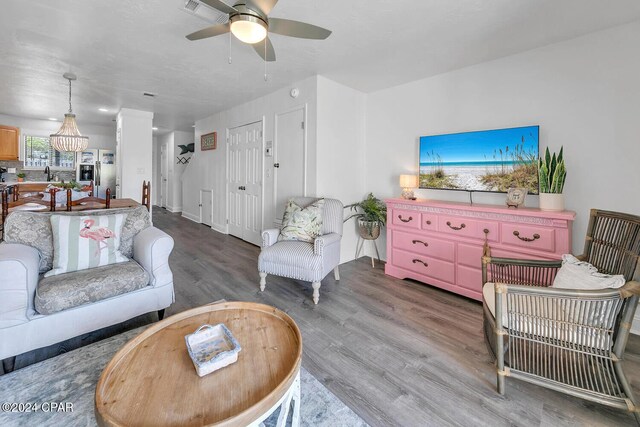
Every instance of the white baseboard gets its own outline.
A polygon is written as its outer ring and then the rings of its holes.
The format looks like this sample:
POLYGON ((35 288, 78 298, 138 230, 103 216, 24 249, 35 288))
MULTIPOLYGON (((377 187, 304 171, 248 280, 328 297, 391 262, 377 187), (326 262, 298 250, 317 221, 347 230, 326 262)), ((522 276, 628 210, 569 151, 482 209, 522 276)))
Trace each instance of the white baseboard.
POLYGON ((210 227, 214 230, 223 234, 228 234, 226 224, 214 224, 210 227))
POLYGON ((174 213, 178 213, 182 212, 182 207, 180 206, 176 207, 172 206, 167 206, 166 209, 167 210, 170 212, 174 213))
POLYGON ((199 216, 188 213, 183 211, 182 213, 182 217, 197 223, 200 223, 200 219, 199 216))

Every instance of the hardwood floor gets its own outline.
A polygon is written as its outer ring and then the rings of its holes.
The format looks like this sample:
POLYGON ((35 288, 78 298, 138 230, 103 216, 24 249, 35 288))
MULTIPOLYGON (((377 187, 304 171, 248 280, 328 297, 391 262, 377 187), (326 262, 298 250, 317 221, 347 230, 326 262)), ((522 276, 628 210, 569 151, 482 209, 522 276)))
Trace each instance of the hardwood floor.
MULTIPOLYGON (((260 292, 258 286, 257 259, 259 248, 233 237, 221 234, 157 207, 154 211, 154 224, 174 237, 175 247, 170 260, 176 291, 176 302, 166 311, 168 315, 220 299, 262 302, 282 309, 295 319, 303 334, 303 364, 314 376, 371 425, 492 425, 552 426, 565 425, 635 425, 634 418, 626 412, 591 403, 516 380, 507 380, 506 396, 499 396, 495 389, 495 370, 483 341, 481 305, 477 302, 415 282, 398 280, 385 275, 381 264, 372 269, 367 257, 341 265, 341 282, 336 282, 331 274, 322 282, 320 302, 316 307, 311 300, 311 284, 268 275, 266 291, 260 292)), ((637 395, 640 376, 640 337, 632 336, 628 346, 626 368, 637 395)))

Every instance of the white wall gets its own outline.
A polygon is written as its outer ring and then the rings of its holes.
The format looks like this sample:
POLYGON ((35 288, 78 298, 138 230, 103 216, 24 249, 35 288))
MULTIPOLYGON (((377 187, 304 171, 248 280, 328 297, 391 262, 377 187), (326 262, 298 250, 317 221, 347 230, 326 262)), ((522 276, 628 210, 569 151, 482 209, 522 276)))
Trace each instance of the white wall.
MULTIPOLYGON (((540 124, 540 149, 547 147, 557 151, 563 144, 568 172, 565 193, 566 208, 576 211, 573 247, 574 253, 581 253, 590 207, 640 214, 640 199, 637 195, 637 188, 640 184, 640 143, 637 124, 640 115, 640 56, 637 49, 640 44, 640 21, 575 39, 370 94, 367 98, 366 142, 366 188, 377 195, 387 197, 399 197, 398 175, 409 172, 418 173, 418 136, 424 135, 540 124)), ((419 190, 417 197, 467 201, 467 193, 432 190, 419 190)), ((505 195, 475 193, 474 202, 504 204, 505 195)), ((537 196, 527 196, 526 205, 537 206, 537 196)))
POLYGON ((160 146, 158 143, 158 137, 154 136, 152 139, 152 186, 151 191, 152 205, 157 205, 159 202, 160 166, 160 146))
MULTIPOLYGON (((226 133, 228 129, 264 119, 265 141, 274 141, 274 122, 276 114, 291 110, 297 107, 307 105, 307 146, 309 158, 315 158, 316 148, 316 77, 313 77, 294 83, 289 87, 278 90, 270 94, 196 122, 195 133, 195 152, 183 175, 183 216, 193 220, 199 220, 199 193, 201 189, 212 189, 214 207, 212 228, 225 233, 227 228, 226 181, 226 158, 227 154, 226 133), (200 136, 214 131, 218 133, 217 150, 200 151, 200 136), (300 95, 293 99, 289 94, 292 87, 299 87, 300 95)), ((270 221, 274 216, 274 210, 284 209, 284 207, 273 207, 273 158, 265 158, 265 173, 263 177, 263 196, 264 206, 263 225, 271 227, 270 221)), ((315 195, 317 190, 315 162, 308 165, 308 195, 315 195)))
POLYGON ((167 172, 168 188, 166 204, 166 209, 172 212, 181 212, 183 208, 183 174, 188 165, 186 164, 179 164, 177 158, 182 157, 191 158, 191 153, 180 155, 181 150, 177 145, 186 145, 194 142, 194 136, 193 132, 173 131, 157 137, 158 143, 154 145, 154 152, 157 152, 157 159, 155 164, 157 165, 158 199, 161 182, 160 176, 161 164, 160 147, 166 144, 167 150, 168 171, 167 172))
MULTIPOLYGON (((365 177, 365 94, 318 75, 317 106, 317 153, 316 157, 317 169, 317 195, 341 200, 345 205, 362 200, 366 194, 365 177)), ((343 237, 341 245, 341 262, 346 262, 354 259, 357 240, 355 220, 344 224, 343 237)))
POLYGON ((122 165, 118 168, 121 172, 120 181, 120 197, 133 199, 141 203, 143 181, 151 181, 153 169, 152 156, 152 125, 153 113, 123 108, 117 115, 117 127, 121 134, 119 159, 122 165))

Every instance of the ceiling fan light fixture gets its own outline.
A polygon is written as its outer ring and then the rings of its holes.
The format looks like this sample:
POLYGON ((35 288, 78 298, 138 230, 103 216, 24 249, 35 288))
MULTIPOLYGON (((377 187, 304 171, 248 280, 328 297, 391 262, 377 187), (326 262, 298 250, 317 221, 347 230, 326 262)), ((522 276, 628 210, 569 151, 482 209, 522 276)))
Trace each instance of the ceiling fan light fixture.
POLYGON ((234 36, 244 43, 253 44, 260 42, 266 38, 267 34, 267 26, 265 22, 259 18, 249 15, 239 15, 231 18, 230 30, 234 36))

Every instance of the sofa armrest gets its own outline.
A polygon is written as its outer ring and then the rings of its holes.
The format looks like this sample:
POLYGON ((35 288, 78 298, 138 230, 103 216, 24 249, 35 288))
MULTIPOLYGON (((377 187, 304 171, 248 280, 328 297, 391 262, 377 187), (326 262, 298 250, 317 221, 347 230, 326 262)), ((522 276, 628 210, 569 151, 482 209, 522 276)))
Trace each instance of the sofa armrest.
POLYGON ((0 249, 0 328, 10 327, 28 321, 30 316, 36 313, 33 307, 35 293, 39 275, 39 252, 34 248, 20 244, 13 244, 1 243, 0 249))
POLYGON ((134 237, 133 248, 133 258, 150 274, 150 286, 159 287, 173 283, 173 278, 168 261, 169 256, 174 246, 174 242, 173 238, 164 232, 152 226, 145 229, 140 232, 134 237))
POLYGON ((280 233, 280 229, 267 229, 262 231, 262 248, 265 248, 271 246, 277 242, 278 237, 280 233))
POLYGON ((339 244, 342 237, 340 234, 334 233, 328 233, 330 234, 322 235, 315 239, 314 244, 314 254, 322 256, 325 247, 338 243, 339 244))

